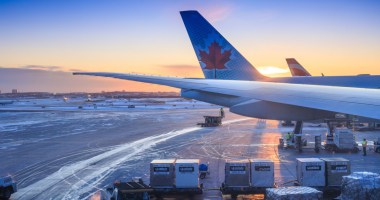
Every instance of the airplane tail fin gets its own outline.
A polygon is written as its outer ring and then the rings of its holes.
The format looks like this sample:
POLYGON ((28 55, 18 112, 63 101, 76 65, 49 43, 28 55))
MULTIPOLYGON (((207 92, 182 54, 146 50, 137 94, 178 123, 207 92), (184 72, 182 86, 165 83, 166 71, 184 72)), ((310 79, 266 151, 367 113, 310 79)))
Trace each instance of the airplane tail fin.
POLYGON ((181 11, 180 13, 186 28, 198 60, 206 79, 217 79, 240 80, 258 80, 266 78, 249 63, 226 39, 203 17, 196 11, 181 11))
POLYGON ((293 77, 294 76, 311 76, 311 75, 303 66, 298 63, 296 59, 292 58, 286 58, 287 63, 293 77))

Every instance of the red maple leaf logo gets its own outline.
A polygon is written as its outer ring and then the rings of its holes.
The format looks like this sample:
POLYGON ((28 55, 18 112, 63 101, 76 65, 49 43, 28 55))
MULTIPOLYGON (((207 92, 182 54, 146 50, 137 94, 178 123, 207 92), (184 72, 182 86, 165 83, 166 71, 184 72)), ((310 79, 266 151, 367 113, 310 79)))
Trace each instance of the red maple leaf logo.
POLYGON ((226 64, 229 60, 230 62, 231 50, 225 50, 222 54, 222 48, 215 40, 214 43, 213 41, 209 47, 208 46, 209 53, 208 53, 205 51, 200 50, 200 55, 201 59, 200 59, 206 66, 205 65, 204 69, 214 70, 212 69, 226 69, 225 64, 225 62, 226 64))

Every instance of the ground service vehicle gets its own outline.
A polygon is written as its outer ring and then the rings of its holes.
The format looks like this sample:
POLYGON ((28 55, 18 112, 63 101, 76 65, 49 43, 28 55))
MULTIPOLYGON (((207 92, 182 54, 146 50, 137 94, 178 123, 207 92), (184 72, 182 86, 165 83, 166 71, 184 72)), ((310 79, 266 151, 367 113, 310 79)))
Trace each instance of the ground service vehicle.
POLYGON ((16 192, 17 192, 17 185, 15 181, 13 180, 11 176, 0 177, 0 199, 4 199, 7 200, 12 196, 10 195, 16 192))

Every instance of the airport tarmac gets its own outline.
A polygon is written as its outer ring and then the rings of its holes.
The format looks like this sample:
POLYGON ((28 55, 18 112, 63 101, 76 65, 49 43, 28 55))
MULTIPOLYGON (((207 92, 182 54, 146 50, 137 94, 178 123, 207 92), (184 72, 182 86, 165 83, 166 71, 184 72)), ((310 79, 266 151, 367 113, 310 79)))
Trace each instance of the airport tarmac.
MULTIPOLYGON (((275 180, 278 185, 291 185, 296 178, 295 169, 295 159, 299 157, 342 157, 351 160, 352 166, 352 171, 367 171, 380 173, 380 154, 369 151, 367 157, 363 157, 360 152, 356 154, 321 152, 317 155, 311 147, 313 144, 301 154, 293 150, 278 149, 278 138, 293 128, 280 126, 278 121, 253 119, 244 117, 230 113, 226 110, 226 117, 223 126, 212 128, 202 128, 194 125, 203 120, 203 115, 217 114, 219 108, 211 105, 198 107, 190 104, 185 106, 170 106, 157 109, 153 106, 147 108, 125 109, 76 110, 54 108, 47 111, 39 110, 32 112, 26 112, 22 110, 18 112, 0 112, 0 155, 2 159, 0 170, 1 174, 11 174, 18 182, 19 191, 12 195, 12 199, 87 199, 102 191, 116 179, 127 179, 138 176, 142 177, 144 181, 149 182, 149 164, 153 159, 166 158, 199 158, 203 162, 209 162, 211 174, 202 180, 205 188, 212 189, 219 188, 224 179, 224 160, 231 158, 235 159, 248 158, 269 158, 275 160, 275 180)), ((229 195, 224 197, 217 190, 210 190, 201 195, 198 199, 228 199, 229 195)), ((380 136, 380 131, 374 132, 357 132, 356 136, 359 141, 364 137, 371 141, 380 136)), ((310 127, 305 123, 304 134, 311 135, 326 132, 326 127, 310 127)))

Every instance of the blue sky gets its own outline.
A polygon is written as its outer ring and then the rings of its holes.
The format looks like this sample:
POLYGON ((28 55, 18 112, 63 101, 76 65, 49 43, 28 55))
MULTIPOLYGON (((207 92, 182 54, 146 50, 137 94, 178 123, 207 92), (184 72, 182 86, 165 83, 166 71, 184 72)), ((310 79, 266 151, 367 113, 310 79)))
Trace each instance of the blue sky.
MULTIPOLYGON (((285 57, 296 57, 312 74, 317 75, 322 72, 328 75, 344 75, 364 73, 380 74, 380 1, 323 0, 319 1, 167 1, 143 1, 55 0, 17 1, 0 0, 0 66, 4 68, 22 68, 26 66, 59 66, 61 71, 79 70, 94 71, 133 72, 194 77, 203 77, 179 14, 180 10, 197 10, 203 15, 256 67, 261 68, 272 66, 286 69, 285 57)), ((6 91, 11 88, 12 83, 0 81, 0 90, 6 91)), ((114 83, 112 87, 102 88, 88 86, 87 91, 113 90, 114 83)), ((131 87, 135 90, 147 90, 146 85, 131 87)), ((54 84, 42 90, 55 91, 54 84)), ((130 82, 120 82, 122 87, 129 87, 130 82)), ((22 76, 17 82, 22 91, 22 76)), ((5 75, 0 73, 0 78, 5 75)), ((34 88, 41 87, 37 84, 34 88)))

